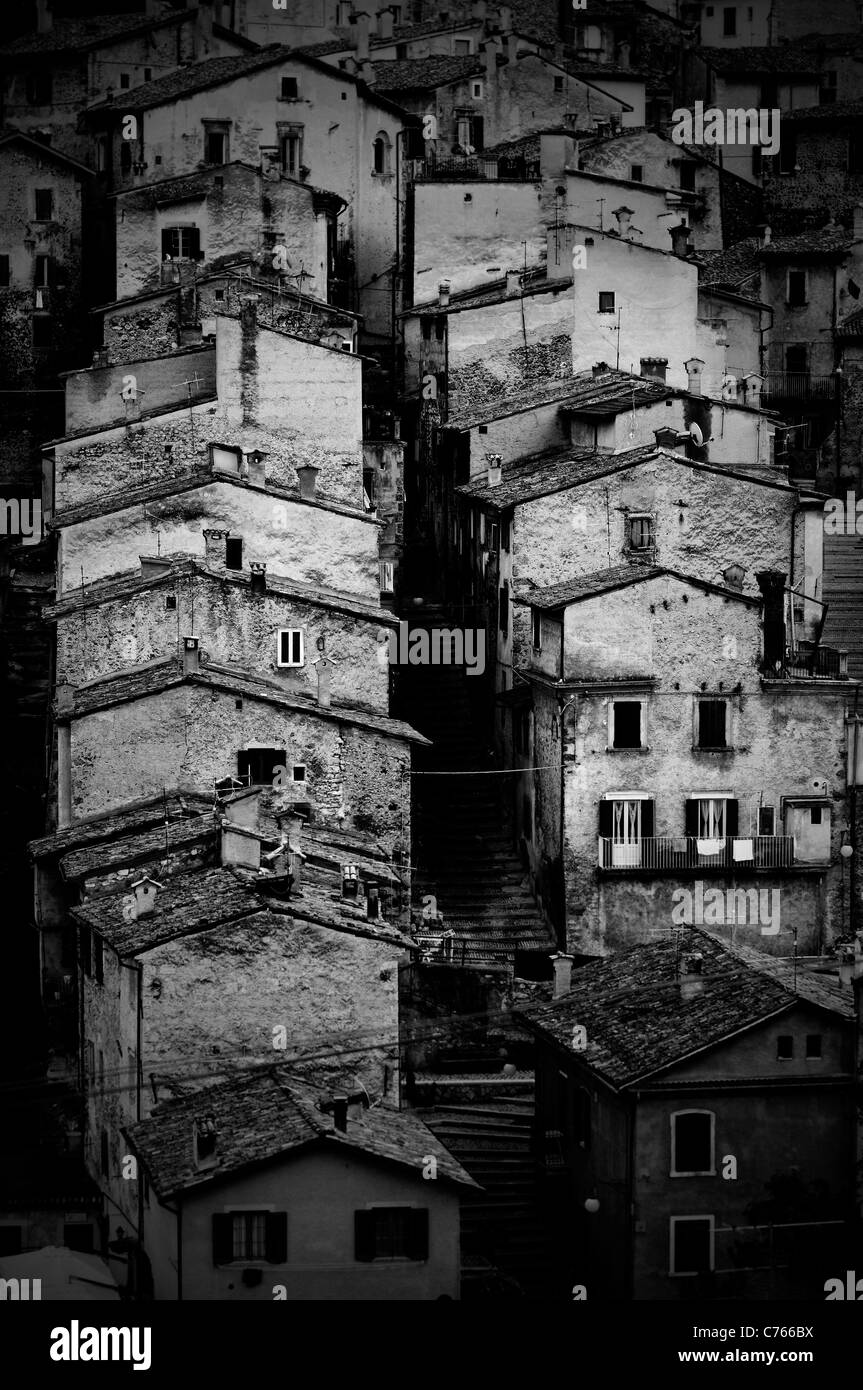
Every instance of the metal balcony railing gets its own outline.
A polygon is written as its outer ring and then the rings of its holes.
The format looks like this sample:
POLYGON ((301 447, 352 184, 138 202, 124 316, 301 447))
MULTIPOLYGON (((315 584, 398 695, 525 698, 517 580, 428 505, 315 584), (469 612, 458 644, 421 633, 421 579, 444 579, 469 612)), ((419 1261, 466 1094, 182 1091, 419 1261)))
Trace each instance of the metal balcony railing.
POLYGON ((639 840, 625 843, 606 837, 598 837, 598 864, 601 869, 618 871, 702 869, 712 871, 719 869, 740 871, 749 868, 779 869, 793 867, 795 858, 795 841, 793 836, 740 836, 705 839, 667 836, 663 837, 645 837, 639 840))
POLYGON ((765 376, 761 392, 762 404, 768 400, 810 400, 814 399, 831 400, 836 396, 836 376, 832 374, 788 373, 769 373, 765 376))
POLYGON ((825 646, 818 646, 813 643, 802 642, 795 648, 787 647, 782 670, 776 674, 784 677, 799 678, 848 679, 848 651, 825 646))
POLYGON ((487 180, 496 181, 540 181, 540 160, 528 160, 522 157, 497 158, 480 153, 474 156, 443 158, 429 158, 412 161, 414 180, 418 182, 431 181, 487 180))

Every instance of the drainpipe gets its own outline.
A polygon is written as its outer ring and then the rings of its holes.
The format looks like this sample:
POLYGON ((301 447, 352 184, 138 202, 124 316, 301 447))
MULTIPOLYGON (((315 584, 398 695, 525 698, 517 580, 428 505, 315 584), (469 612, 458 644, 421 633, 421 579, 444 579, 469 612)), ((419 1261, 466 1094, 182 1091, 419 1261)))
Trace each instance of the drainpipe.
MULTIPOLYGON (((565 714, 572 704, 576 707, 575 717, 577 723, 578 711, 578 695, 574 693, 564 705, 559 702, 559 725, 561 756, 560 795, 560 848, 563 889, 562 911, 563 949, 568 950, 568 926, 566 902, 566 891, 564 870, 566 825, 565 810, 565 714)), ((562 623, 561 648, 561 672, 563 669, 563 625, 562 623)))

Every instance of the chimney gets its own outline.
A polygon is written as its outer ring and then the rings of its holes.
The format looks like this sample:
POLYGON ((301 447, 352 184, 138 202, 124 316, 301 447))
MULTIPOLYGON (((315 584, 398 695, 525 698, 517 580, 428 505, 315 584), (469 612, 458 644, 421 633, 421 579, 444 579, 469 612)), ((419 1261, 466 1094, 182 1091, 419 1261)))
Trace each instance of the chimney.
POLYGON ((571 979, 574 956, 559 952, 551 956, 554 974, 553 998, 557 999, 569 993, 571 989, 571 979))
POLYGON ((251 592, 258 593, 266 593, 266 573, 267 567, 266 563, 258 562, 250 562, 251 579, 250 586, 251 592))
MULTIPOLYGON (((260 839, 251 829, 233 821, 226 816, 222 818, 221 827, 220 863, 224 867, 235 865, 254 871, 260 870, 262 862, 262 848, 260 839)), ((267 856, 267 861, 272 868, 272 856, 267 856)))
POLYGON ((762 248, 770 244, 771 240, 771 227, 767 224, 763 224, 758 228, 760 244, 762 248))
POLYGON ((49 32, 53 26, 53 20, 50 8, 47 0, 36 0, 36 25, 37 33, 42 34, 49 32))
POLYGON ((506 275, 506 279, 505 294, 507 298, 515 297, 519 295, 521 291, 521 277, 519 271, 515 270, 507 270, 506 275))
POLYGON ((640 376, 657 380, 665 383, 668 363, 668 359, 661 357, 640 358, 640 376))
POLYGON ((331 703, 331 679, 333 662, 325 656, 321 656, 315 663, 317 675, 317 701, 320 708, 329 708, 331 703))
POLYGON ((130 885, 135 895, 135 915, 138 920, 153 914, 157 891, 160 885, 154 880, 145 876, 130 885))
POLYGON ((369 59, 370 19, 368 14, 360 13, 355 16, 356 28, 356 43, 355 56, 356 62, 360 65, 369 59))
POLYGON ((196 1167, 201 1168, 212 1168, 219 1162, 216 1153, 218 1134, 214 1118, 209 1116, 196 1120, 194 1127, 195 1153, 196 1167))
POLYGON ((657 447, 669 449, 675 449, 680 442, 679 432, 671 426, 663 426, 653 430, 657 447))
POLYGON ((611 214, 617 219, 618 226, 617 228, 618 234, 622 237, 626 236, 630 228, 631 221, 634 211, 625 206, 620 207, 611 214))
POLYGON ((197 0, 197 13, 198 33, 195 45, 196 54, 197 58, 203 58, 209 54, 212 45, 214 16, 213 11, 213 0, 197 0))
POLYGON ((863 240, 863 204, 856 203, 853 209, 853 236, 855 240, 863 240))
POLYGON ((599 362, 592 367, 592 377, 595 379, 611 371, 611 369, 607 363, 599 362))
POLYGON ((493 84, 497 79, 497 59, 500 47, 500 40, 495 36, 489 36, 485 41, 483 48, 483 54, 486 83, 493 84))
POLYGON ((745 403, 758 409, 760 406, 760 401, 764 378, 758 374, 754 373, 749 373, 742 378, 744 386, 745 403))
POLYGON ((513 32, 508 32, 504 38, 505 55, 508 62, 515 63, 517 59, 517 37, 513 32))
POLYGON ((252 450, 246 456, 247 479, 250 483, 261 487, 265 486, 265 462, 268 455, 260 450, 252 450))
POLYGON ((625 41, 619 44, 618 49, 618 64, 621 68, 628 69, 630 66, 630 59, 631 47, 629 43, 625 41))
POLYGON ((702 372, 705 364, 704 360, 694 357, 687 360, 684 364, 688 380, 687 384, 689 392, 696 395, 702 395, 701 380, 702 372))
POLYGON ((698 952, 690 952, 681 954, 678 978, 680 997, 682 1001, 686 1001, 703 992, 703 955, 698 952))
POLYGON ((502 455, 496 454, 491 454, 487 456, 488 465, 487 468, 487 485, 490 487, 496 487, 500 485, 502 472, 502 455))
POLYGON ((300 495, 303 500, 314 500, 316 495, 316 479, 320 470, 316 465, 304 464, 296 467, 300 488, 300 495))
POLYGON ((506 33, 512 30, 512 9, 508 6, 500 6, 498 10, 499 19, 498 22, 499 28, 502 33, 506 33))
POLYGON ((769 570, 756 573, 755 577, 762 595, 764 607, 763 663, 766 670, 773 672, 781 670, 784 664, 785 652, 785 589, 786 575, 782 572, 769 570))
POLYGON ((226 554, 225 541, 229 534, 228 529, 204 528, 203 533, 205 544, 205 563, 208 568, 216 572, 224 573, 226 568, 226 554))
POLYGON ((196 636, 186 636, 183 640, 183 674, 194 673, 200 671, 200 654, 199 643, 200 639, 196 636))
POLYGON ((841 949, 839 956, 839 982, 844 987, 852 986, 856 973, 856 958, 854 948, 849 946, 841 949))
POLYGON ((450 300, 450 281, 444 280, 439 283, 438 290, 438 307, 443 308, 448 307, 450 300))
MULTIPOLYGON (((358 64, 356 75, 365 83, 370 84, 374 83, 374 68, 370 58, 367 57, 358 64)), ((309 281, 307 284, 310 291, 314 289, 313 283, 309 281)))
POLYGON ((474 0, 471 9, 471 17, 475 20, 482 22, 486 21, 488 5, 487 7, 487 0, 474 0))
POLYGON ((348 1096, 341 1094, 332 1096, 332 1108, 334 1128, 341 1133, 346 1133, 347 1129, 348 1103, 348 1096))
POLYGON ((392 39, 394 26, 392 10, 388 9, 381 11, 378 15, 378 35, 381 40, 388 40, 392 39))
POLYGON ((672 240, 672 253, 677 256, 684 257, 690 253, 689 237, 690 229, 686 223, 681 222, 668 230, 672 240))
POLYGON ((240 311, 241 327, 243 335, 254 331, 257 323, 257 312, 260 295, 243 295, 241 301, 241 307, 240 311))

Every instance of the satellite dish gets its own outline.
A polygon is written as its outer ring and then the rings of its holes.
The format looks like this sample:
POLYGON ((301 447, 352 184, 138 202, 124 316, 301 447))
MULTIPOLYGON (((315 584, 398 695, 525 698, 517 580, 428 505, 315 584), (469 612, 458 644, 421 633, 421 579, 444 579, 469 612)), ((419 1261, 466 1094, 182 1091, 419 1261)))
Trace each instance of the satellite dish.
POLYGON ((703 445, 703 434, 698 424, 694 422, 689 425, 689 434, 694 444, 699 447, 703 445))

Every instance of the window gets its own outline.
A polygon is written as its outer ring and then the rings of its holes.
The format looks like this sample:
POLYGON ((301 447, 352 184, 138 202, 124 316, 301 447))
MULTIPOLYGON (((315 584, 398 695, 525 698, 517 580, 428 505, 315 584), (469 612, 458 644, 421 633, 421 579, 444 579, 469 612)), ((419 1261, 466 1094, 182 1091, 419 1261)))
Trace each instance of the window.
POLYGON ((822 825, 822 808, 819 806, 814 806, 810 808, 810 823, 813 825, 822 825))
POLYGON ((204 162, 211 165, 221 165, 227 162, 226 148, 227 144, 227 134, 224 130, 205 128, 204 139, 204 162))
POLYGON ((554 76, 554 89, 555 93, 562 93, 564 90, 564 80, 563 76, 554 76))
POLYGON ((382 132, 378 134, 373 143, 373 171, 376 175, 385 176, 390 173, 390 154, 391 144, 387 134, 382 132))
POLYGON ((379 585, 381 593, 394 593, 394 562, 388 561, 380 562, 379 577, 379 585))
POLYGON ((102 1176, 107 1177, 109 1172, 109 1145, 107 1132, 103 1129, 100 1135, 100 1166, 102 1176))
POLYGON ((505 581, 500 587, 499 594, 499 627, 502 634, 506 635, 508 631, 509 605, 509 592, 508 585, 505 581))
POLYGON ((371 468, 363 469, 363 507, 366 512, 370 512, 376 509, 376 475, 375 470, 371 468))
POLYGON ((336 25, 339 27, 347 27, 350 22, 350 18, 353 11, 353 5, 352 0, 339 0, 336 10, 336 25))
POLYGON ((642 703, 638 701, 625 701, 613 700, 611 704, 611 747, 616 748, 642 748, 642 703))
POLYGON ((292 781, 299 784, 305 783, 306 779, 306 764, 296 764, 292 766, 292 781))
POLYGON ((284 1264, 287 1258, 287 1214, 283 1212, 242 1211, 238 1212, 214 1213, 212 1218, 213 1262, 217 1265, 240 1261, 264 1261, 274 1264, 284 1264))
POLYGON ((377 1207, 355 1212, 355 1260, 365 1262, 401 1259, 420 1261, 428 1258, 429 1245, 428 1230, 428 1210, 423 1208, 397 1207, 377 1207))
POLYGON ((654 833, 654 801, 640 793, 612 793, 604 796, 599 805, 599 836, 609 843, 611 852, 601 861, 616 867, 637 866, 640 862, 640 844, 642 840, 652 838, 654 833))
POLYGON ((144 81, 149 83, 152 79, 152 69, 148 67, 144 67, 144 81))
POLYGON ((278 635, 278 659, 277 664, 281 667, 296 667, 304 665, 304 634, 302 629, 280 629, 278 635))
POLYGON ((18 1225, 0 1225, 0 1256, 15 1256, 22 1252, 22 1227, 18 1225))
POLYGON ((683 1111, 671 1115, 671 1176, 679 1176, 714 1173, 714 1139, 715 1117, 711 1111, 683 1111))
POLYGON ((777 1060, 789 1060, 793 1058, 793 1035, 779 1035, 777 1038, 777 1060))
POLYGON ((478 80, 471 83, 471 93, 472 99, 480 100, 483 96, 483 85, 482 81, 478 80))
POLYGON ((808 344, 788 344, 785 348, 785 374, 799 374, 804 375, 808 373, 808 344))
POLYGON ((699 700, 698 707, 697 747, 711 749, 727 747, 726 728, 726 700, 699 700))
POLYGON ((453 40, 453 55, 470 55, 472 51, 472 43, 471 39, 457 38, 453 40))
POLYGON ((286 765, 286 751, 266 747, 237 751, 238 778, 246 785, 271 785, 276 772, 277 767, 286 765))
POLYGON ((93 1227, 90 1222, 74 1222, 66 1221, 63 1228, 63 1245, 68 1249, 84 1253, 94 1253, 94 1236, 93 1227))
POLYGON ((779 154, 779 173, 784 174, 792 174, 796 173, 797 160, 796 133, 790 125, 786 124, 783 130, 779 154))
POLYGON ((295 77, 281 77, 280 99, 284 101, 291 101, 298 100, 298 79, 295 77))
POLYGON ((225 298, 225 291, 222 289, 216 289, 214 293, 214 298, 216 302, 223 302, 225 298))
POLYGON ((175 611, 177 608, 177 599, 175 595, 167 595, 165 605, 167 611, 175 611))
POLYGON ((805 270, 788 270, 787 274, 786 297, 786 303, 790 306, 804 306, 807 302, 807 275, 805 270))
POLYGON ((47 350, 51 348, 53 343, 53 320, 47 315, 33 316, 32 323, 32 341, 34 349, 47 350))
POLYGON ((232 538, 228 537, 225 542, 225 563, 227 569, 236 570, 242 570, 242 551, 243 543, 241 538, 232 538))
POLYGON ((651 551, 655 546, 654 520, 652 516, 640 514, 631 515, 627 516, 627 545, 630 550, 639 551, 651 551))
POLYGON ((630 181, 643 182, 643 166, 639 164, 635 164, 631 166, 630 173, 630 181))
POLYGON ((695 181, 696 165, 694 161, 682 161, 679 167, 679 178, 681 190, 695 192, 695 181))
POLYGON ((48 287, 51 282, 50 272, 51 266, 51 258, 47 255, 37 255, 35 258, 34 277, 34 284, 38 287, 48 287))
POLYGON ((0 257, 0 287, 8 287, 10 283, 10 258, 8 254, 2 254, 0 257))
POLYGON ((50 71, 30 73, 26 81, 26 97, 28 105, 41 106, 51 105, 53 99, 52 76, 50 71))
POLYGON ((130 73, 120 73, 120 86, 121 90, 128 90, 130 87, 130 73))
POLYGON ((758 812, 758 836, 773 836, 775 833, 775 807, 759 807, 758 812))
POLYGON ((598 313, 615 313, 615 296, 614 292, 600 291, 598 295, 598 313))
POLYGON ((93 951, 94 977, 97 984, 104 984, 104 951, 103 942, 101 936, 94 932, 93 941, 93 951))
POLYGON ((162 260, 203 260, 203 253, 200 246, 200 229, 192 225, 163 228, 161 235, 162 260))
POLYGON ((534 650, 540 651, 542 647, 542 616, 540 611, 536 609, 531 609, 532 627, 532 645, 534 650))
POLYGON ((837 83, 837 75, 836 71, 829 71, 821 74, 821 83, 819 91, 819 104, 832 104, 836 101, 837 83))
MULTIPOLYGON (((705 840, 715 840, 736 836, 738 828, 738 801, 726 795, 702 795, 687 800, 685 808, 685 833, 687 837, 705 840)), ((712 852, 705 849, 704 853, 712 852)))
POLYGON ((303 128, 294 128, 282 134, 280 141, 281 162, 282 172, 292 178, 298 178, 300 169, 302 165, 303 141, 303 128))
POLYGON ((670 1217, 670 1274, 675 1275, 697 1274, 714 1269, 714 1220, 712 1216, 700 1217, 670 1217))
POLYGON ((762 176, 764 167, 762 151, 761 147, 756 145, 752 147, 751 158, 751 169, 753 177, 758 178, 762 176))
POLYGON ((735 36, 737 32, 736 17, 736 7, 726 7, 723 11, 723 36, 735 36))
POLYGON ((807 1059, 821 1059, 822 1055, 822 1035, 806 1035, 806 1050, 805 1054, 807 1059))
POLYGON ((50 221, 53 217, 53 189, 35 189, 35 220, 40 221, 50 221))

